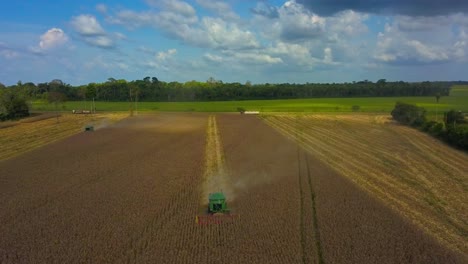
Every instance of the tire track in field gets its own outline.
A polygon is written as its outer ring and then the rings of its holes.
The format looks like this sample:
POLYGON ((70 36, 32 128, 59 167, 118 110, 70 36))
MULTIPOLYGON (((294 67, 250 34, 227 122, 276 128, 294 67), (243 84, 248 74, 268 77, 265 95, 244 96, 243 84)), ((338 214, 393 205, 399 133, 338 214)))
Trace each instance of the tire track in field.
POLYGON ((301 173, 301 163, 300 148, 298 144, 297 149, 298 169, 298 181, 300 197, 300 230, 301 234, 300 235, 301 247, 302 263, 307 263, 305 253, 305 244, 306 236, 305 231, 304 214, 304 197, 302 184, 301 173))
POLYGON ((209 117, 206 135, 205 162, 205 169, 202 188, 201 205, 205 206, 207 204, 208 194, 215 192, 223 192, 231 199, 234 197, 227 181, 228 180, 221 140, 218 129, 216 116, 212 115, 209 117))
POLYGON ((295 133, 297 148, 298 170, 298 177, 300 193, 300 222, 301 238, 302 260, 303 263, 315 263, 324 264, 323 251, 320 235, 316 206, 316 195, 313 187, 308 156, 306 152, 301 151, 301 146, 303 142, 302 138, 297 134, 304 133, 298 125, 300 125, 296 117, 295 124, 296 128, 295 133), (307 237, 308 232, 313 239, 307 237), (311 226, 307 226, 308 223, 311 226))
POLYGON ((308 188, 309 186, 312 204, 313 227, 315 238, 316 246, 318 261, 319 264, 324 264, 323 251, 321 243, 320 232, 318 221, 316 206, 316 197, 315 192, 313 188, 310 172, 310 167, 308 158, 305 156, 307 172, 308 188))

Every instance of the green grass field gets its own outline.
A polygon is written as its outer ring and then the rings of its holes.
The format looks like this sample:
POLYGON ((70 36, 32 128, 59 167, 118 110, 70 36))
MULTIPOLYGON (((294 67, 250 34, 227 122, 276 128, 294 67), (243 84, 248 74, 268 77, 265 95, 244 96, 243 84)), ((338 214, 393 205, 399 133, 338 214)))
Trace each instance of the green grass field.
MULTIPOLYGON (((359 112, 376 113, 388 113, 393 109, 395 102, 399 101, 416 104, 426 109, 429 115, 435 114, 437 108, 439 113, 453 109, 468 112, 468 86, 454 86, 449 96, 442 97, 437 105, 435 97, 381 97, 359 98, 324 98, 302 99, 278 100, 260 100, 238 101, 195 102, 138 102, 138 111, 171 111, 176 112, 185 111, 208 112, 232 112, 237 111, 238 106, 250 111, 272 112, 352 112, 352 107, 355 105, 360 107, 359 112)), ((126 102, 96 102, 96 109, 99 111, 128 111, 130 108, 130 103, 126 102)), ((64 110, 69 111, 73 109, 90 109, 90 102, 71 101, 66 103, 64 110)), ((32 103, 33 111, 54 111, 54 106, 41 101, 37 101, 32 103)))

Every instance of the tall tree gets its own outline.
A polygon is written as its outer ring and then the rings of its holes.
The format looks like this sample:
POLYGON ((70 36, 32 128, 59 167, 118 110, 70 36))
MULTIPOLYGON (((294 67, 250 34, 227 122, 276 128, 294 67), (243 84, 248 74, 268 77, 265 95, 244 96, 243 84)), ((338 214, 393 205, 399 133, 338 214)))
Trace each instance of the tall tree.
POLYGON ((59 106, 62 106, 62 108, 64 107, 64 103, 65 103, 67 99, 65 95, 63 93, 52 91, 53 92, 49 92, 47 98, 49 104, 54 104, 55 111, 56 113, 56 118, 58 124, 59 122, 59 106))

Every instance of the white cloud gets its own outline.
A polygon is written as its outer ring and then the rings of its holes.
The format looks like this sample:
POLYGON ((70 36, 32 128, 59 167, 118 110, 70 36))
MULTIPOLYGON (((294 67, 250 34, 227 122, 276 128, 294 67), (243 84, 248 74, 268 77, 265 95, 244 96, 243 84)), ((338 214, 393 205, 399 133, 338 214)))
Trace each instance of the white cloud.
POLYGON ((312 13, 305 9, 302 5, 298 4, 293 1, 287 1, 282 7, 278 9, 279 19, 274 25, 279 35, 283 41, 291 41, 302 40, 320 37, 325 31, 325 19, 312 13))
POLYGON ((100 55, 93 58, 89 61, 88 61, 84 64, 84 68, 88 70, 104 69, 108 71, 113 71, 117 69, 118 70, 126 71, 130 68, 128 64, 120 60, 118 60, 100 55))
POLYGON ((345 34, 348 36, 358 36, 364 34, 368 32, 368 28, 363 22, 369 18, 367 14, 358 13, 351 10, 347 10, 349 11, 344 11, 326 19, 328 25, 327 31, 336 33, 341 34, 345 34))
POLYGON ((68 41, 68 37, 67 36, 62 29, 57 28, 54 28, 50 29, 40 37, 39 48, 43 50, 47 50, 64 44, 68 41))
POLYGON ((164 52, 158 52, 156 56, 156 60, 159 61, 164 61, 170 58, 176 54, 177 52, 177 50, 175 49, 169 49, 168 51, 164 52))
POLYGON ((386 23, 384 31, 379 33, 377 38, 376 51, 373 57, 377 60, 386 63, 423 64, 445 62, 452 60, 466 60, 466 40, 462 27, 458 36, 452 30, 457 27, 457 21, 460 21, 460 15, 456 16, 437 17, 427 18, 422 17, 416 18, 413 22, 402 16, 395 19, 392 24, 386 23))
POLYGON ((194 16, 196 15, 196 11, 191 5, 184 1, 176 0, 146 0, 147 3, 151 6, 163 8, 165 10, 179 14, 185 16, 194 16))
POLYGON ((292 65, 309 66, 316 63, 317 60, 314 58, 312 58, 309 48, 302 44, 290 43, 281 42, 277 42, 274 46, 268 47, 266 50, 267 53, 281 58, 289 64, 287 65, 292 65))
POLYGON ((156 52, 152 49, 148 47, 144 46, 141 46, 137 48, 137 50, 143 53, 148 54, 155 54, 156 52))
POLYGON ((253 32, 239 28, 239 25, 233 22, 228 22, 220 18, 205 17, 200 20, 195 16, 185 16, 180 13, 164 10, 160 12, 149 11, 141 12, 136 12, 129 10, 123 10, 108 18, 109 23, 124 25, 128 28, 135 29, 141 27, 155 27, 165 32, 165 33, 190 45, 202 47, 221 49, 242 49, 259 47, 259 43, 253 32))
POLYGON ((15 58, 19 56, 19 53, 13 50, 7 49, 1 49, 0 47, 0 56, 1 56, 7 59, 11 59, 15 58))
POLYGON ((332 65, 343 65, 363 59, 363 56, 370 56, 364 53, 361 47, 365 41, 362 37, 369 32, 368 28, 365 22, 368 18, 368 15, 351 11, 344 11, 329 17, 322 17, 314 13, 295 1, 288 1, 279 7, 272 7, 264 3, 258 4, 256 8, 251 11, 255 14, 251 24, 262 37, 270 42, 264 50, 269 54, 276 55, 280 57, 288 68, 300 70, 307 69, 312 69, 316 67, 328 67, 332 65))
POLYGON ((245 64, 276 64, 281 63, 283 62, 281 58, 277 57, 272 57, 271 55, 267 54, 248 52, 237 52, 232 55, 232 56, 237 59, 238 59, 240 63, 245 64))
POLYGON ((6 43, 0 42, 0 56, 5 58, 8 59, 12 59, 20 56, 20 53, 9 47, 6 43))
POLYGON ((107 36, 95 36, 93 37, 85 37, 84 40, 87 43, 93 46, 99 47, 102 48, 113 48, 115 45, 114 40, 107 36))
POLYGON ((216 55, 208 53, 204 54, 203 58, 208 61, 211 62, 220 63, 224 61, 223 57, 216 55))
POLYGON ((417 31, 433 31, 439 28, 444 27, 450 24, 450 19, 448 16, 426 17, 421 17, 399 16, 395 16, 395 23, 399 30, 402 31, 412 32, 417 31))
POLYGON ((454 50, 454 56, 459 60, 466 60, 468 53, 468 33, 467 35, 464 29, 460 31, 458 38, 454 44, 453 46, 454 50))
POLYGON ((114 35, 116 39, 118 39, 122 40, 127 39, 126 35, 123 35, 125 34, 119 32, 116 32, 112 34, 114 35))
MULTIPOLYGON (((51 28, 39 37, 39 42, 37 46, 31 46, 26 50, 29 52, 38 55, 42 55, 46 52, 64 45, 69 39, 62 29, 56 28, 51 28)), ((11 58, 16 57, 20 54, 18 52, 11 50, 12 51, 3 52, 3 56, 11 58)))
POLYGON ((323 58, 324 63, 328 64, 332 64, 333 62, 333 58, 332 49, 328 47, 324 49, 324 60, 323 58))
MULTIPOLYGON (((170 71, 170 69, 174 69, 180 67, 180 65, 174 58, 174 57, 177 53, 177 49, 168 49, 170 50, 157 52, 156 53, 152 59, 143 63, 143 66, 147 68, 154 68, 166 71, 170 71)), ((153 49, 143 48, 145 47, 140 47, 140 51, 147 53, 151 53, 153 49)))
POLYGON ((76 32, 80 35, 83 41, 93 46, 107 49, 114 48, 116 44, 115 41, 117 39, 126 39, 125 35, 119 33, 109 34, 105 31, 101 25, 95 17, 91 15, 78 15, 80 16, 73 17, 71 23, 76 32))
POLYGON ((229 23, 219 18, 211 18, 207 17, 202 19, 202 24, 198 33, 201 34, 193 34, 189 37, 196 43, 200 43, 200 44, 215 48, 228 49, 235 49, 256 48, 260 46, 254 34, 249 31, 241 30, 237 25, 233 23, 229 23))
POLYGON ((96 36, 105 35, 105 31, 95 17, 91 15, 78 15, 80 16, 73 17, 71 23, 76 32, 83 36, 96 36))
POLYGON ((223 18, 227 20, 236 20, 241 18, 234 12, 229 4, 225 2, 217 0, 196 0, 198 4, 204 8, 213 12, 218 16, 223 18))
POLYGON ((102 14, 106 14, 108 10, 106 5, 102 4, 97 4, 96 6, 96 10, 102 14))

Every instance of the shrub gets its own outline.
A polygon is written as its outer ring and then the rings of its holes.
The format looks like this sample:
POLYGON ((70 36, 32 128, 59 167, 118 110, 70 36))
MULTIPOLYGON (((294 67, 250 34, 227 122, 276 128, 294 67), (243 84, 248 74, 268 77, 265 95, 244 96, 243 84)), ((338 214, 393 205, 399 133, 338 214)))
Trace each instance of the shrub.
POLYGON ((419 107, 415 105, 399 102, 397 102, 394 109, 392 110, 391 114, 394 119, 403 124, 404 124, 417 127, 421 126, 425 123, 426 119, 425 115, 426 113, 425 109, 421 107, 419 107))
POLYGON ((436 124, 432 126, 428 132, 432 135, 437 136, 443 136, 445 132, 443 123, 436 122, 436 124))
POLYGON ((462 149, 468 150, 468 125, 457 125, 455 126, 451 126, 447 127, 447 131, 445 136, 448 143, 449 143, 458 147, 462 149))
POLYGON ((351 108, 353 112, 357 112, 360 111, 360 106, 358 105, 353 105, 351 108))
POLYGON ((426 132, 428 132, 438 123, 435 121, 427 121, 429 122, 425 122, 421 127, 422 130, 426 132))
POLYGON ((445 113, 444 115, 444 119, 447 126, 455 124, 460 124, 465 122, 463 113, 460 111, 450 110, 450 111, 445 113))
POLYGON ((14 119, 18 119, 24 117, 29 116, 29 106, 25 97, 19 94, 17 91, 10 90, 2 93, 2 95, 0 98, 0 119, 3 120, 14 119))
POLYGON ((237 107, 237 111, 241 113, 243 113, 247 110, 245 108, 241 107, 237 107))

